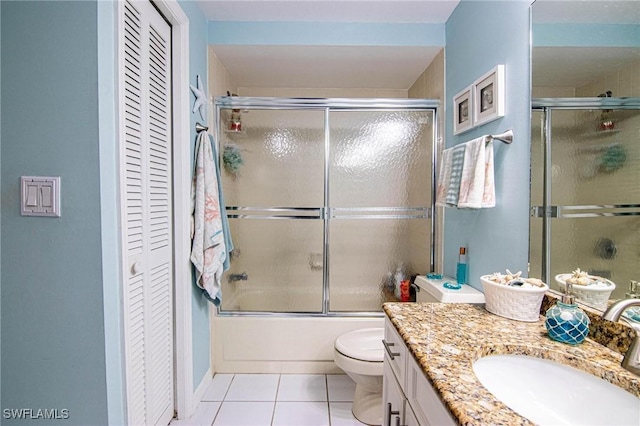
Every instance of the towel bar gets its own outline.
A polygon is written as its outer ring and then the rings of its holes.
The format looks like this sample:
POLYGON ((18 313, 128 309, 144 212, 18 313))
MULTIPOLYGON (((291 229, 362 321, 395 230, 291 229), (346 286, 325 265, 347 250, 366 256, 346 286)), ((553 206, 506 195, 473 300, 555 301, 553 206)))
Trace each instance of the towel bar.
POLYGON ((208 129, 208 127, 198 122, 196 122, 195 127, 196 133, 200 133, 202 131, 207 131, 208 129))
POLYGON ((501 134, 495 135, 489 135, 489 137, 493 140, 498 140, 507 144, 511 144, 513 140, 513 130, 509 130, 501 134))

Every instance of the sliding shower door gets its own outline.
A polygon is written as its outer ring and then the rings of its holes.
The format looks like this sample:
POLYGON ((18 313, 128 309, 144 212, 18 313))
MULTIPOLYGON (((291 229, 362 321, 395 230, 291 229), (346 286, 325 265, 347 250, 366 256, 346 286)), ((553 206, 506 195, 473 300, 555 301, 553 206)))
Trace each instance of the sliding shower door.
POLYGON ((616 285, 612 298, 623 298, 630 280, 638 280, 637 266, 640 253, 640 147, 638 136, 640 129, 640 100, 631 98, 608 98, 604 100, 575 99, 541 100, 548 101, 533 113, 532 162, 531 274, 545 277, 555 289, 554 275, 568 273, 578 268, 612 280, 616 285))
POLYGON ((222 128, 220 139, 223 190, 230 220, 230 228, 235 248, 232 257, 230 270, 223 276, 221 309, 225 311, 274 312, 303 312, 318 313, 323 311, 324 193, 324 172, 325 120, 323 111, 277 110, 250 109, 242 111, 223 110, 222 128), (228 123, 232 113, 240 118, 242 125, 241 129, 231 131, 228 123))
POLYGON ((234 245, 230 270, 223 275, 221 313, 289 313, 327 315, 342 315, 381 312, 382 302, 395 300, 392 284, 393 276, 399 268, 408 279, 412 274, 425 274, 432 269, 432 233, 431 220, 434 128, 435 106, 425 107, 425 101, 397 100, 385 101, 390 107, 373 107, 365 101, 343 100, 333 107, 323 100, 287 100, 267 98, 219 98, 223 106, 217 109, 223 187, 234 245))
POLYGON ((428 272, 430 265, 430 233, 429 208, 431 204, 431 159, 433 111, 330 111, 329 206, 329 311, 379 311, 383 302, 394 300, 392 284, 395 271, 400 268, 405 275, 428 272))

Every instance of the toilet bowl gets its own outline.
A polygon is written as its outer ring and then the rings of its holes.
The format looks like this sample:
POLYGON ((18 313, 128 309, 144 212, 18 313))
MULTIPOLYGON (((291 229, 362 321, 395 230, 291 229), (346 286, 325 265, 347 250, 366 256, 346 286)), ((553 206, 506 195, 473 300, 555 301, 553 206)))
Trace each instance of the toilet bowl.
POLYGON ((352 412, 355 418, 368 425, 381 425, 383 416, 382 387, 384 348, 382 342, 384 335, 384 328, 370 328, 352 331, 341 335, 335 340, 334 360, 337 366, 343 370, 356 384, 352 408, 352 412))

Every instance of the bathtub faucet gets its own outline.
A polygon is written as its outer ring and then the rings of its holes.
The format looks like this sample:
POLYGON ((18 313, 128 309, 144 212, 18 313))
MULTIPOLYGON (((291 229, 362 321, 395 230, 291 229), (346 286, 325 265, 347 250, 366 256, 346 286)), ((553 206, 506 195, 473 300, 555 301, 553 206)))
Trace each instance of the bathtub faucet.
POLYGON ((248 276, 246 272, 244 272, 240 274, 230 274, 228 277, 228 282, 245 281, 248 279, 248 276))

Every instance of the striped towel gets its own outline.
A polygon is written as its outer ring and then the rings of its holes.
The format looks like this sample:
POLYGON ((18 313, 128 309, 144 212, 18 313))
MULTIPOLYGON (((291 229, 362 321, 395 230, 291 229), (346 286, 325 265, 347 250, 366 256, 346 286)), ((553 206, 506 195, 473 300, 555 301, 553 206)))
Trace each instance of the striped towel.
POLYGON ((453 207, 458 206, 461 181, 463 172, 466 148, 465 144, 462 144, 452 148, 451 159, 451 177, 446 196, 446 205, 453 207))
POLYGON ((440 167, 436 193, 436 205, 444 207, 456 207, 458 203, 458 199, 462 174, 465 149, 465 145, 462 144, 457 146, 443 150, 441 157, 440 167))

